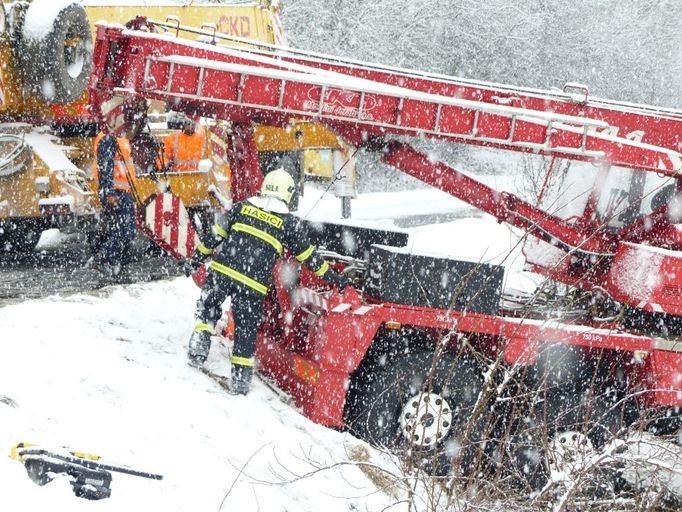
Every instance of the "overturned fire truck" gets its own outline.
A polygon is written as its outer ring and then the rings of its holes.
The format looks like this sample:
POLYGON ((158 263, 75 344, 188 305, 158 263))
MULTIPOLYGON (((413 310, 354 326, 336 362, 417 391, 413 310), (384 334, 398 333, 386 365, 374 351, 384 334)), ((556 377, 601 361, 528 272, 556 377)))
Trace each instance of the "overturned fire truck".
MULTIPOLYGON (((503 267, 408 253, 404 234, 330 225, 310 226, 319 244, 340 271, 353 276, 356 286, 340 294, 303 268, 295 287, 277 271, 258 336, 259 372, 288 394, 307 417, 326 426, 348 429, 376 445, 428 455, 441 468, 453 462, 468 475, 480 464, 494 465, 503 450, 523 484, 544 485, 552 465, 560 465, 560 455, 601 449, 635 422, 660 436, 678 432, 682 391, 682 251, 681 211, 677 208, 682 157, 677 151, 682 135, 682 112, 589 98, 586 88, 572 84, 559 93, 476 82, 284 49, 227 48, 113 26, 98 25, 89 94, 95 106, 113 95, 169 101, 180 111, 229 121, 241 140, 239 153, 232 156, 232 195, 237 202, 257 192, 262 179, 253 136, 253 123, 285 127, 294 119, 323 123, 352 145, 380 152, 384 162, 526 231, 525 254, 531 269, 567 286, 569 293, 513 298, 502 293, 503 267), (413 149, 405 140, 411 136, 547 155, 547 178, 536 205, 491 188, 413 149)), ((185 246, 178 257, 185 257, 197 242, 170 214, 159 221, 162 206, 177 199, 161 195, 149 202, 146 213, 154 217, 161 244, 182 235, 185 246)))

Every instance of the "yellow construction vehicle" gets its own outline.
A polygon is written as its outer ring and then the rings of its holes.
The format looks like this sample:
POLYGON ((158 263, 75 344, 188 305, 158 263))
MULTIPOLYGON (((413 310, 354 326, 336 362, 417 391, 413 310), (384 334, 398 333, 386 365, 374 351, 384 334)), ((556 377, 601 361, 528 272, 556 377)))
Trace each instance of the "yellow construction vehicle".
POLYGON ((293 175, 297 183, 302 184, 306 177, 314 176, 323 179, 331 179, 333 174, 332 163, 332 150, 341 148, 341 142, 334 133, 322 125, 305 121, 294 121, 285 128, 270 126, 258 126, 254 127, 256 145, 262 170, 266 172, 277 167, 284 167, 293 175))
MULTIPOLYGON (((87 84, 92 56, 94 25, 99 20, 124 24, 140 16, 165 23, 164 29, 179 37, 198 37, 179 29, 181 25, 191 25, 233 36, 237 45, 249 40, 270 44, 285 44, 279 17, 278 0, 259 0, 249 3, 225 4, 194 0, 169 5, 168 1, 141 0, 138 4, 101 0, 58 2, 52 0, 0 1, 0 251, 27 252, 34 248, 43 230, 53 227, 85 229, 96 219, 99 203, 90 179, 93 157, 93 140, 99 129, 96 114, 88 110, 87 84)), ((142 199, 158 191, 160 178, 190 208, 200 209, 218 205, 210 191, 229 198, 229 168, 226 149, 230 135, 230 127, 223 124, 210 123, 205 126, 209 134, 202 172, 190 173, 140 174, 137 189, 142 199)), ((327 151, 340 145, 333 133, 310 123, 294 123, 287 129, 255 128, 266 172, 269 160, 275 153, 296 155, 296 167, 318 175, 331 174, 310 162, 325 160, 322 154, 304 157, 302 151, 312 148, 327 151)), ((169 129, 162 124, 152 123, 147 139, 159 142, 169 129)), ((169 107, 164 105, 152 105, 150 117, 161 117, 169 107)))
POLYGON ((110 0, 84 0, 83 4, 90 20, 93 34, 95 23, 101 20, 125 23, 139 16, 159 21, 172 21, 178 25, 187 25, 197 27, 209 27, 220 33, 240 38, 278 45, 286 44, 279 17, 280 8, 278 0, 254 0, 250 2, 222 2, 218 3, 205 0, 191 0, 170 2, 166 0, 160 1, 139 1, 136 6, 131 2, 124 4, 110 0))
MULTIPOLYGON (((74 227, 81 230, 95 219, 99 205, 90 180, 93 155, 93 138, 98 130, 96 117, 88 109, 86 86, 90 68, 94 24, 100 20, 125 24, 140 15, 167 23, 166 29, 180 37, 198 37, 178 30, 181 25, 199 26, 237 38, 229 44, 244 44, 240 39, 272 44, 285 44, 279 17, 279 3, 275 0, 261 0, 250 3, 220 4, 190 0, 169 5, 167 0, 157 2, 147 0, 138 4, 99 0, 68 3, 48 0, 0 2, 0 129, 0 251, 25 252, 33 249, 42 231, 50 227, 74 227)), ((289 170, 316 176, 332 176, 330 150, 341 146, 334 134, 321 127, 307 123, 294 123, 287 129, 255 127, 264 169, 288 155, 289 170)), ((209 136, 202 173, 167 173, 161 177, 190 209, 210 208, 213 191, 229 198, 229 169, 226 153, 231 127, 213 123, 206 126, 209 136)), ((141 171, 137 186, 142 199, 159 190, 158 177, 141 171)), ((168 127, 156 123, 148 135, 158 143, 167 132, 168 127)), ((164 112, 166 105, 152 105, 153 110, 164 112)))
POLYGON ((88 53, 83 53, 92 42, 79 37, 77 7, 68 6, 58 11, 68 23, 59 23, 57 27, 48 27, 43 23, 55 16, 54 7, 38 14, 34 9, 27 19, 31 5, 26 2, 3 2, 0 9, 0 251, 24 252, 32 250, 44 229, 56 224, 57 220, 70 221, 76 216, 88 217, 95 213, 92 194, 83 170, 77 167, 69 157, 76 156, 77 149, 63 144, 49 128, 50 122, 68 109, 70 118, 79 119, 86 105, 82 98, 89 69, 88 53), (63 45, 54 44, 60 37, 63 45), (61 58, 54 56, 59 50, 61 58))
POLYGON ((343 200, 342 215, 347 218, 350 214, 350 198, 356 197, 356 182, 354 150, 323 125, 303 120, 292 120, 286 128, 267 126, 256 126, 254 132, 261 168, 265 172, 281 166, 287 169, 301 188, 305 180, 334 184, 334 193, 343 200))

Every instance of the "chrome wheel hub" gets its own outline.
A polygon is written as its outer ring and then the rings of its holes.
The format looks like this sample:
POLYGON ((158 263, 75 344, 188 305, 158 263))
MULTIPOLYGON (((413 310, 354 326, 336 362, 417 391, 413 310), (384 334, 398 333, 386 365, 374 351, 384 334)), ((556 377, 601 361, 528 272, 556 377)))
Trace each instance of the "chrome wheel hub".
POLYGON ((551 470, 561 472, 572 473, 581 469, 586 466, 589 462, 590 457, 594 454, 594 448, 588 437, 577 431, 567 431, 556 434, 550 443, 548 449, 548 460, 551 470))
POLYGON ((416 447, 429 449, 435 447, 437 443, 446 437, 452 428, 452 410, 447 401, 440 395, 436 393, 421 393, 407 400, 401 412, 400 419, 401 433, 416 447))

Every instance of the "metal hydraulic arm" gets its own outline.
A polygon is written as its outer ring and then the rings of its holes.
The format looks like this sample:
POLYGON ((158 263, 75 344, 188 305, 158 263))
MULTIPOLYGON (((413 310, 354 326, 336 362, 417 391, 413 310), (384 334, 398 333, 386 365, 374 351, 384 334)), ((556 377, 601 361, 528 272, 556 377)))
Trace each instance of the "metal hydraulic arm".
POLYGON ((609 233, 583 229, 560 218, 553 216, 512 194, 498 191, 458 171, 442 162, 434 162, 426 155, 417 151, 407 144, 391 140, 383 150, 382 161, 426 183, 452 195, 490 214, 496 218, 530 233, 567 251, 581 253, 588 255, 612 256, 617 241, 609 233))

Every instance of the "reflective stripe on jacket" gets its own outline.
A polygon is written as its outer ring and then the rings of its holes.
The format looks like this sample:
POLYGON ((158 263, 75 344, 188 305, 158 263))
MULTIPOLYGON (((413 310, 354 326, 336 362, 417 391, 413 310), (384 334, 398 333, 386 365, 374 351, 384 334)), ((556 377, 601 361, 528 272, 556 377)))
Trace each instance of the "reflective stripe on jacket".
POLYGON ((266 294, 272 282, 272 270, 276 261, 286 248, 300 262, 306 265, 317 275, 334 284, 338 283, 339 277, 320 256, 314 246, 310 244, 306 228, 297 217, 289 213, 278 213, 259 206, 259 198, 253 198, 235 204, 222 221, 214 226, 212 236, 202 242, 201 253, 207 255, 215 248, 210 268, 232 279, 261 294, 266 294))

